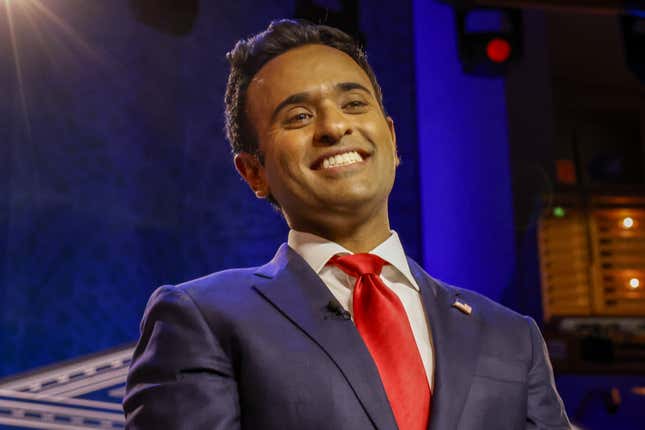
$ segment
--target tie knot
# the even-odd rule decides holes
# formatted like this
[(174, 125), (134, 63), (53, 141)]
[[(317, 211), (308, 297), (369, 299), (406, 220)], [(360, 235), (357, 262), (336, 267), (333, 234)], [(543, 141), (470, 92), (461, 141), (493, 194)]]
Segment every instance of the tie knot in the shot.
[(349, 275), (357, 278), (363, 275), (369, 274), (380, 275), (383, 266), (389, 263), (378, 256), (373, 254), (361, 253), (363, 254), (357, 254), (341, 256), (337, 255), (333, 256), (328, 262), (327, 264), (335, 266), (339, 268)]

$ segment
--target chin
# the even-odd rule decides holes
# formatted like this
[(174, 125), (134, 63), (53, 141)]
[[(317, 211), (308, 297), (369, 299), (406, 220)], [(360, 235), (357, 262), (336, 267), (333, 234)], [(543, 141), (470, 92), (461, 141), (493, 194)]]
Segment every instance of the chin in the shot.
[(326, 206), (340, 209), (344, 211), (349, 211), (356, 212), (363, 211), (369, 207), (377, 205), (384, 200), (381, 198), (377, 198), (373, 195), (367, 195), (363, 193), (344, 193), (341, 195), (336, 195), (327, 200)]

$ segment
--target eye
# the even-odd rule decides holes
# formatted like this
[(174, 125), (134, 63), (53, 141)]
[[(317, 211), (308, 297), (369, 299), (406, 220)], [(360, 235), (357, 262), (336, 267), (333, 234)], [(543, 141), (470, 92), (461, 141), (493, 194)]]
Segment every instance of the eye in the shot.
[(362, 100), (351, 100), (343, 105), (343, 109), (351, 112), (353, 111), (357, 111), (361, 112), (365, 110), (365, 109), (368, 105), (368, 103)]
[(285, 123), (289, 125), (296, 125), (304, 123), (310, 119), (311, 117), (312, 119), (312, 114), (308, 112), (302, 111), (294, 113), (286, 118)]

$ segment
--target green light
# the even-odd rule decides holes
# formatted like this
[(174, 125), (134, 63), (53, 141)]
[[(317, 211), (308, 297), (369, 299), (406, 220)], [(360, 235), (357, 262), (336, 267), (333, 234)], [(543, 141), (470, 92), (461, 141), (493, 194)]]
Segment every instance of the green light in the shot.
[(553, 216), (560, 218), (564, 217), (566, 215), (566, 211), (562, 207), (558, 206), (553, 209)]

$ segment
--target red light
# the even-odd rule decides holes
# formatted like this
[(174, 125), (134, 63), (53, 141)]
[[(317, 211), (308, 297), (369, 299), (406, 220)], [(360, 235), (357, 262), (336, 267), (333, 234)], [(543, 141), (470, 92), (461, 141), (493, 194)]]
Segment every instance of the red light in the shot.
[(500, 38), (495, 38), (490, 40), (488, 44), (486, 49), (488, 58), (492, 61), (498, 63), (502, 63), (508, 60), (510, 56), (511, 52), (511, 47), (508, 41), (504, 39)]

